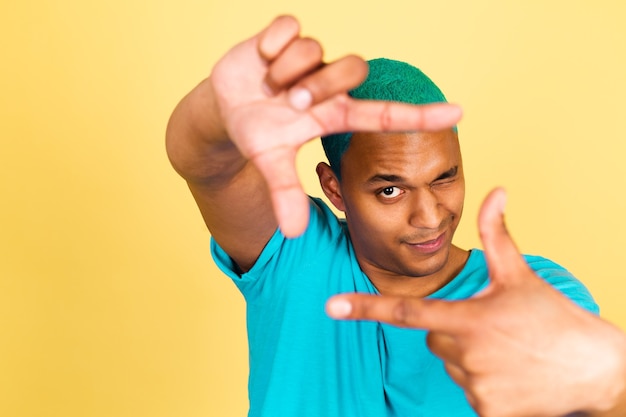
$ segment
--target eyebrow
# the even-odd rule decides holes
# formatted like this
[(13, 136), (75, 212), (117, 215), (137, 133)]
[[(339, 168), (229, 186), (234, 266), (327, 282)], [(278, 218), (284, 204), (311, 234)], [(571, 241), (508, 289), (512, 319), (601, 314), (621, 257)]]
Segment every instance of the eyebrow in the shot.
[(451, 168), (440, 175), (434, 180), (437, 181), (447, 179), (456, 176), (456, 175), (458, 171), (458, 165)]
[[(373, 184), (383, 182), (387, 182), (396, 183), (405, 181), (404, 177), (392, 174), (375, 174), (367, 180), (367, 183)], [(440, 174), (434, 181), (444, 180), (456, 176), (458, 172), (458, 165), (455, 166)]]
[(400, 176), (391, 174), (375, 174), (367, 180), (367, 183), (372, 183), (387, 182), (403, 182), (404, 178)]

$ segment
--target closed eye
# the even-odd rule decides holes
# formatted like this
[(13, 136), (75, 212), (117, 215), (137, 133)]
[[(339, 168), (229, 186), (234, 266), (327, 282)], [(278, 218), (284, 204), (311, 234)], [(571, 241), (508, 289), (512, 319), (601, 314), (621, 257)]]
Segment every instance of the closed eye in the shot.
[(448, 181), (455, 178), (458, 172), (458, 166), (453, 167), (436, 178), (434, 182), (439, 182), (439, 183)]

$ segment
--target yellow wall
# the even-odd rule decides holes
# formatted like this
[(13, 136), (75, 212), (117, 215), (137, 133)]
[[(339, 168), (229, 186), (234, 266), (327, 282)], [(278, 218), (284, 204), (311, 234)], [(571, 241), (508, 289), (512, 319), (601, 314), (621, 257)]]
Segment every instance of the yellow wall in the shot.
[[(244, 305), (233, 285), (213, 267), (208, 250), (209, 237), (186, 187), (168, 165), (163, 146), (164, 126), (177, 100), (209, 72), (213, 62), (231, 45), (263, 27), (277, 13), (293, 13), (300, 17), (305, 31), (323, 41), (330, 59), (354, 51), (368, 58), (384, 55), (411, 61), (431, 75), (453, 101), (465, 106), (465, 118), (460, 126), (468, 186), (465, 217), (456, 242), (465, 247), (478, 246), (475, 219), (479, 202), (489, 189), (499, 184), (509, 188), (508, 222), (523, 251), (541, 254), (567, 266), (591, 288), (607, 317), (626, 329), (626, 274), (621, 264), (626, 248), (626, 177), (624, 123), (626, 88), (626, 3), (620, 0), (418, 1), (373, 2), (324, 0), (208, 1), (75, 0), (3, 1), (0, 12), (0, 416), (13, 417), (243, 416), (246, 409), (247, 352), (245, 342)], [(298, 161), (309, 192), (318, 193), (313, 168), (322, 155), (317, 143), (306, 146)]]

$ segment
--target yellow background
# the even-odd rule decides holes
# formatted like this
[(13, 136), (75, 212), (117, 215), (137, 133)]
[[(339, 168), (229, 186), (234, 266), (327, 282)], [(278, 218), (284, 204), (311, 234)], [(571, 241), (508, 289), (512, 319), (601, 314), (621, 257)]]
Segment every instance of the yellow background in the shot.
[[(624, 121), (626, 89), (626, 3), (620, 0), (418, 1), (319, 1), (103, 0), (2, 0), (0, 14), (0, 417), (244, 416), (246, 409), (247, 357), (243, 301), (233, 285), (214, 266), (209, 256), (209, 237), (183, 181), (170, 168), (164, 150), (164, 131), (168, 116), (179, 99), (208, 73), (213, 63), (233, 44), (255, 33), (280, 12), (298, 15), (305, 33), (320, 38), (330, 59), (355, 51), (366, 58), (387, 56), (414, 62), (435, 80), (451, 100), (464, 105), (465, 117), (460, 126), (468, 188), (465, 215), (456, 242), (463, 247), (480, 246), (474, 224), (479, 203), (490, 188), (501, 184), (509, 190), (508, 223), (522, 251), (541, 254), (565, 265), (586, 283), (600, 302), (604, 316), (626, 329), (626, 273), (621, 266), (626, 252), (626, 178)], [(299, 166), (308, 190), (318, 195), (314, 166), (323, 156), (316, 141), (300, 153)]]

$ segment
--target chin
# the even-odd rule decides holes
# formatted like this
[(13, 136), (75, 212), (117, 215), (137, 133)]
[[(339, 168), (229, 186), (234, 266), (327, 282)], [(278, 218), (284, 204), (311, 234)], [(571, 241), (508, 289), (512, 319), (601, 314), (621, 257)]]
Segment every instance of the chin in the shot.
[(407, 275), (412, 276), (417, 278), (422, 277), (426, 277), (437, 273), (441, 271), (446, 266), (448, 259), (448, 251), (444, 254), (438, 254), (434, 257), (427, 260), (422, 261), (419, 265), (407, 265), (406, 269), (408, 273)]

